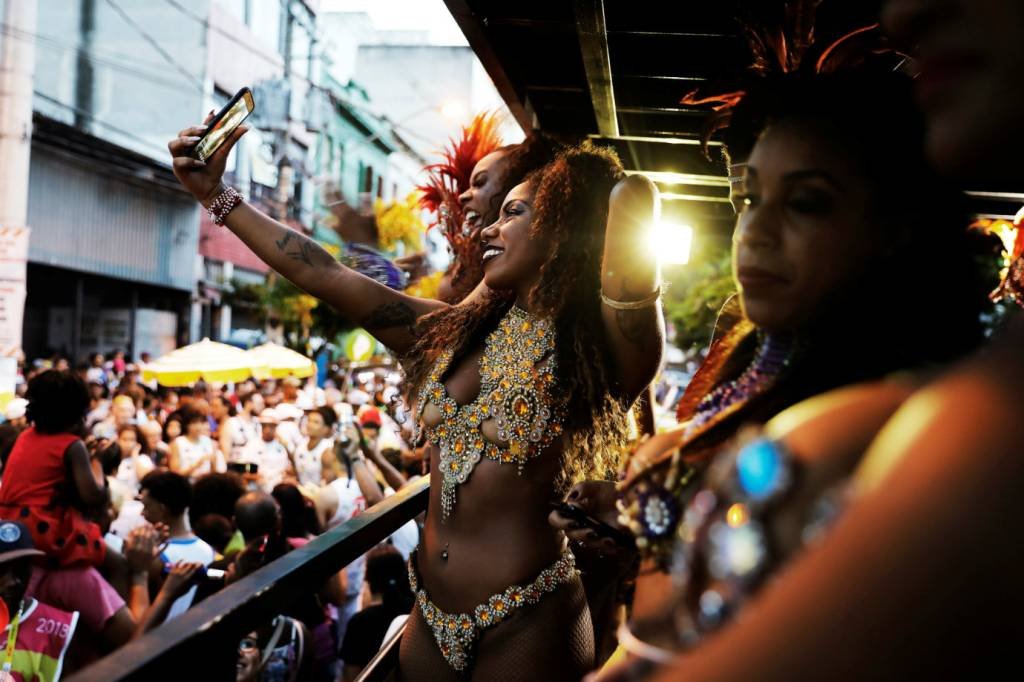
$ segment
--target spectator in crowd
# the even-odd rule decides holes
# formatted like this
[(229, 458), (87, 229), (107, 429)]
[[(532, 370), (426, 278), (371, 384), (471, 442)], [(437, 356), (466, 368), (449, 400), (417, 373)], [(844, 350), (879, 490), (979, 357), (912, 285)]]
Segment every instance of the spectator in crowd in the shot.
[(139, 492), (139, 482), (156, 467), (150, 456), (142, 453), (143, 446), (139, 433), (139, 427), (132, 425), (125, 425), (118, 428), (117, 437), (117, 444), (120, 449), (121, 460), (116, 471), (115, 478), (133, 492), (133, 496)]
[(100, 439), (108, 439), (112, 440), (117, 437), (117, 431), (122, 426), (136, 424), (136, 405), (132, 398), (126, 395), (117, 395), (111, 403), (110, 413), (107, 417), (95, 424), (92, 430), (93, 435)]
[(248, 461), (246, 449), (251, 448), (260, 437), (260, 427), (256, 418), (264, 408), (262, 395), (256, 390), (252, 390), (240, 396), (239, 403), (239, 409), (233, 413), (229, 410), (227, 419), (222, 424), (218, 433), (218, 440), (222, 452), (229, 463)]
[[(188, 519), (188, 508), (192, 498), (192, 487), (187, 478), (171, 471), (153, 471), (141, 481), (143, 514), (147, 521), (157, 527), (166, 527), (168, 532), (167, 544), (159, 556), (158, 572), (172, 564), (181, 562), (198, 563), (208, 567), (214, 560), (215, 555), (212, 547), (193, 533)], [(172, 619), (187, 610), (192, 603), (195, 592), (194, 586), (172, 604), (166, 619)]]
[(4, 660), (3, 677), (21, 681), (57, 682), (61, 677), (65, 655), (77, 628), (79, 616), (78, 612), (68, 612), (49, 605), (27, 594), (34, 558), (43, 556), (43, 552), (34, 548), (31, 534), (23, 524), (12, 521), (1, 521), (0, 526), (0, 606), (8, 615), (0, 621), (9, 623), (6, 628), (7, 651)]
[[(225, 394), (222, 392), (210, 398), (210, 416), (214, 425), (213, 434), (215, 438), (219, 443), (221, 439), (221, 433), (230, 418), (235, 416), (237, 412), (234, 406)], [(222, 453), (226, 459), (228, 454), (222, 449)]]
[(162, 440), (162, 428), (159, 422), (151, 419), (139, 426), (142, 446), (141, 452), (149, 457), (154, 466), (166, 467), (169, 457), (170, 446)]
[(169, 468), (176, 473), (192, 479), (212, 471), (225, 471), (225, 464), (221, 453), (207, 433), (207, 419), (201, 411), (194, 409), (187, 409), (182, 415), (184, 434), (174, 439), (171, 444), (169, 458)]
[(85, 380), (91, 384), (96, 384), (104, 386), (108, 385), (108, 377), (107, 372), (104, 368), (104, 360), (103, 355), (99, 353), (94, 353), (90, 359), (90, 365), (86, 372)]
[(313, 503), (305, 497), (297, 486), (291, 483), (281, 483), (273, 488), (271, 495), (277, 503), (280, 514), (281, 526), (281, 532), (293, 547), (299, 547), (320, 534), (321, 529)]
[(381, 545), (367, 554), (366, 581), (371, 594), (363, 609), (351, 618), (340, 649), (340, 655), (344, 663), (344, 681), (352, 682), (380, 648), (393, 621), (397, 618), (408, 615), (413, 605), (414, 599), (408, 582), (408, 570), (404, 558), (395, 548)]
[(282, 615), (273, 619), (270, 623), (247, 634), (238, 644), (237, 682), (260, 682), (264, 681), (297, 682), (308, 679), (312, 672), (312, 652), (307, 643), (311, 640), (307, 628), (297, 619)]
[(274, 497), (264, 491), (249, 491), (239, 498), (235, 505), (234, 511), (235, 523), (247, 546), (259, 538), (280, 533), (281, 525), (281, 518), (279, 505)]
[(288, 477), (294, 478), (295, 470), (292, 447), (285, 437), (278, 433), (277, 428), (280, 421), (276, 408), (265, 408), (258, 418), (261, 429), (261, 439), (255, 443), (249, 456), (258, 464), (258, 471), (260, 484), (263, 489), (268, 492), (276, 485)]
[(300, 443), (294, 454), (295, 468), (299, 484), (309, 489), (314, 489), (323, 484), (324, 476), (323, 471), (325, 467), (330, 467), (333, 460), (333, 451), (334, 441), (331, 437), (338, 418), (332, 407), (322, 406), (307, 412), (305, 424), (306, 437)]
[(106, 482), (99, 462), (93, 460), (78, 435), (89, 400), (88, 391), (80, 379), (72, 373), (50, 370), (35, 377), (29, 385), (27, 416), (31, 425), (17, 439), (4, 469), (0, 494), (0, 517), (19, 520), (29, 528), (36, 548), (46, 553), (50, 566), (102, 565), (106, 554), (99, 526), (88, 520), (81, 510), (101, 508), (107, 501)]
[(5, 421), (0, 426), (0, 467), (6, 461), (16, 439), (28, 426), (26, 414), (28, 401), (23, 398), (13, 398), (5, 408)]

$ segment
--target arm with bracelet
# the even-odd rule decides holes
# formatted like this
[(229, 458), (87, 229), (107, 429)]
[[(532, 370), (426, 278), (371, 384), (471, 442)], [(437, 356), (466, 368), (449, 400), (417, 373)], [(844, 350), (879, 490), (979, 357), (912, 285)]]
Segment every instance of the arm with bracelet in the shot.
[[(301, 289), (323, 301), (366, 329), (395, 353), (401, 354), (410, 349), (416, 339), (415, 324), (419, 317), (446, 306), (443, 302), (409, 296), (391, 289), (345, 266), (333, 257), (314, 239), (271, 218), (245, 202), (239, 192), (221, 183), (229, 152), (249, 128), (241, 124), (224, 137), (223, 143), (204, 160), (196, 157), (195, 150), (208, 131), (208, 126), (185, 127), (168, 145), (172, 158), (173, 171), (178, 180), (208, 211), (213, 222), (228, 228), (268, 265)], [(216, 117), (211, 113), (205, 123), (213, 121)]]

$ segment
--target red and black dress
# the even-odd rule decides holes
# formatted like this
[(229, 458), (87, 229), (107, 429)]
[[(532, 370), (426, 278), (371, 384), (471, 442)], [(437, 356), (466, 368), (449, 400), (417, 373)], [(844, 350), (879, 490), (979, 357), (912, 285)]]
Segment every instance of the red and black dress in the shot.
[(106, 549), (99, 526), (85, 518), (80, 511), (68, 505), (66, 500), (59, 500), (61, 491), (72, 485), (64, 457), (67, 448), (78, 439), (77, 435), (69, 433), (48, 434), (38, 433), (34, 427), (29, 427), (18, 437), (4, 467), (0, 492), (0, 518), (20, 521), (30, 529), (37, 549), (45, 552), (52, 567), (64, 567), (102, 564)]

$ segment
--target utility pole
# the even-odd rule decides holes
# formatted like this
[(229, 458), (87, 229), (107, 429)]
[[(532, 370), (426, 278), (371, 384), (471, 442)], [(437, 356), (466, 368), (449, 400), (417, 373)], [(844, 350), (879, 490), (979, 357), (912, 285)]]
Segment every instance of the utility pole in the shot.
[(33, 77), (35, 65), (35, 46), (32, 38), (36, 32), (37, 0), (0, 0), (6, 35), (0, 38), (0, 406), (13, 396), (17, 359), (22, 353), (23, 319), (27, 285), (26, 265), (29, 239), (28, 218), (28, 198), (33, 102)]
[(33, 35), (36, 29), (36, 0), (0, 0), (4, 10), (3, 14), (6, 33), (0, 40), (0, 149), (0, 227), (25, 227), (27, 222), (27, 205), (29, 178), (30, 144), (32, 125), (33, 76), (35, 59)]

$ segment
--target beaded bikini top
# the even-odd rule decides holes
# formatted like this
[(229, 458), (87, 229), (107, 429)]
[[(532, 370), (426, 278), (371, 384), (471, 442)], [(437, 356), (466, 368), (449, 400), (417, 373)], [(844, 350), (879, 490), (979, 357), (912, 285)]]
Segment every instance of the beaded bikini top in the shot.
[[(451, 348), (441, 354), (419, 393), (417, 404), (417, 441), (424, 437), (439, 447), (442, 472), (442, 518), (447, 519), (455, 506), (456, 487), (466, 481), (482, 457), (501, 463), (516, 463), (521, 474), (526, 461), (537, 456), (563, 434), (564, 403), (553, 395), (555, 380), (554, 329), (549, 321), (534, 317), (514, 305), (494, 331), (488, 335), (480, 365), (481, 388), (478, 397), (467, 405), (458, 405), (447, 392), (442, 380), (453, 358)], [(423, 423), (422, 410), (428, 404), (436, 405), (443, 419), (433, 427)], [(481, 432), (481, 424), (494, 419), (503, 445), (488, 441)]]

